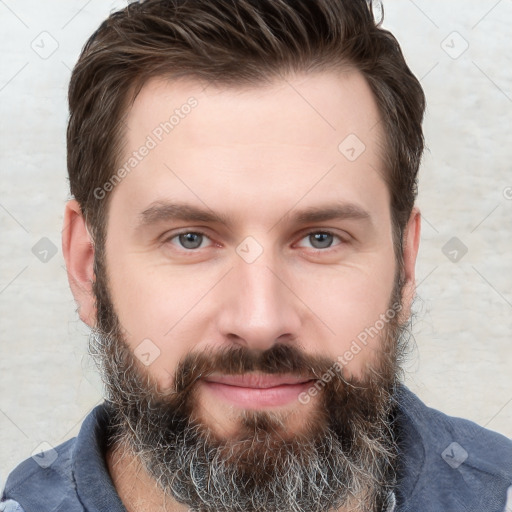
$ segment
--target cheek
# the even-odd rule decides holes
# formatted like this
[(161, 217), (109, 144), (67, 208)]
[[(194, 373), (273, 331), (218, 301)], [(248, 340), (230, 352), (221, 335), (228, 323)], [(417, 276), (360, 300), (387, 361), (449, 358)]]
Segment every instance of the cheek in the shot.
[(117, 257), (115, 266), (110, 264), (109, 281), (115, 307), (120, 319), (128, 330), (147, 336), (152, 334), (160, 338), (170, 330), (198, 304), (215, 282), (215, 272), (206, 273), (190, 267), (172, 267), (172, 265), (148, 263), (149, 256), (142, 253)]
[(382, 321), (382, 316), (388, 312), (394, 283), (394, 261), (392, 258), (387, 264), (365, 265), (343, 268), (322, 277), (310, 273), (307, 278), (302, 278), (298, 293), (306, 305), (314, 314), (313, 325), (309, 334), (315, 337), (310, 343), (312, 350), (327, 351), (330, 357), (334, 360), (348, 352), (345, 365), (354, 373), (359, 374), (364, 365), (378, 352), (387, 323)]
[(117, 264), (109, 267), (110, 292), (116, 313), (126, 333), (126, 340), (136, 356), (149, 353), (151, 361), (147, 369), (163, 388), (170, 387), (174, 371), (180, 359), (189, 352), (205, 337), (211, 312), (207, 310), (208, 301), (204, 299), (215, 285), (216, 275), (214, 271), (206, 272), (194, 272), (190, 269), (178, 269), (167, 266), (150, 266), (146, 264), (144, 255), (117, 257)]

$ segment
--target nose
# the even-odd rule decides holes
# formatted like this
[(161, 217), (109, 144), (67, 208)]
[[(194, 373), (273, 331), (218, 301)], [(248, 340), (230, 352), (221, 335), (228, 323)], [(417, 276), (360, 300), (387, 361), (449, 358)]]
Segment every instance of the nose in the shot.
[(287, 282), (286, 273), (276, 267), (272, 259), (262, 255), (256, 262), (248, 263), (241, 259), (235, 263), (235, 267), (224, 284), (224, 299), (219, 307), (218, 327), (223, 338), (246, 346), (253, 349), (266, 350), (276, 343), (280, 343), (298, 338), (301, 322), (300, 301), (293, 293), (292, 283)]

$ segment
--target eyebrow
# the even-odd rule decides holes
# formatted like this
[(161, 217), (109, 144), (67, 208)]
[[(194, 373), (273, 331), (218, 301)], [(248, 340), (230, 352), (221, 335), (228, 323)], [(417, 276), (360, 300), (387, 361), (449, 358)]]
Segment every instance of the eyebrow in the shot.
[[(195, 222), (214, 224), (222, 224), (228, 227), (231, 223), (229, 217), (223, 214), (214, 212), (207, 208), (202, 208), (184, 203), (157, 201), (140, 213), (136, 229), (144, 228), (157, 223), (174, 221)], [(294, 207), (280, 218), (271, 229), (283, 221), (295, 224), (315, 223), (336, 220), (361, 220), (371, 222), (371, 216), (369, 212), (355, 203), (341, 202), (335, 202), (320, 206), (308, 207), (294, 212)]]
[(177, 220), (191, 222), (200, 222), (209, 223), (228, 224), (228, 219), (224, 216), (207, 209), (203, 209), (198, 207), (183, 203), (174, 203), (158, 201), (153, 203), (146, 209), (140, 213), (138, 227), (144, 227), (164, 221), (173, 221)]
[(282, 220), (286, 220), (290, 219), (292, 223), (313, 223), (334, 220), (343, 220), (347, 219), (354, 220), (364, 220), (371, 221), (371, 217), (369, 212), (358, 205), (353, 203), (336, 203), (332, 204), (328, 204), (320, 207), (309, 207), (298, 211), (291, 216), (290, 212), (283, 217)]

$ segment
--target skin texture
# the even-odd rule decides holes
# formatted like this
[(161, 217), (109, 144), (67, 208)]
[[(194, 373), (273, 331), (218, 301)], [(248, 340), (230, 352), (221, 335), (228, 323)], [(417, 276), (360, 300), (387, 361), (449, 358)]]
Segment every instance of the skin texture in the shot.
[[(164, 137), (111, 192), (106, 245), (106, 265), (113, 304), (131, 349), (135, 351), (144, 339), (158, 356), (145, 370), (161, 391), (171, 389), (176, 365), (185, 354), (236, 345), (263, 351), (280, 342), (296, 345), (303, 353), (336, 359), (350, 349), (350, 342), (387, 312), (394, 283), (396, 263), (393, 244), (389, 192), (383, 179), (381, 126), (377, 105), (363, 77), (356, 71), (293, 76), (259, 87), (219, 88), (189, 80), (173, 81), (153, 80), (144, 86), (128, 114), (124, 165), (163, 121), (193, 97), (198, 104)], [(77, 202), (71, 200), (66, 206), (63, 248), (71, 287), (78, 305), (81, 319), (91, 327), (95, 325), (95, 304), (92, 292), (94, 249)], [(110, 453), (108, 461), (115, 485), (128, 510), (143, 510), (142, 501), (155, 510), (164, 505), (156, 487), (134, 460), (123, 459), (119, 454)], [(198, 389), (197, 415), (220, 439), (237, 436), (242, 409), (201, 383)], [(414, 208), (405, 232), (404, 269), (401, 321), (408, 319), (414, 291), (414, 269), (420, 234), (420, 212)], [(224, 217), (227, 223), (164, 219), (143, 224), (142, 212), (165, 203), (183, 203)], [(351, 204), (367, 213), (367, 217), (301, 222), (292, 220), (299, 211), (336, 205)], [(306, 405), (295, 400), (272, 409), (285, 420), (288, 433), (299, 434), (319, 402), (314, 396)], [(364, 377), (367, 365), (378, 360), (381, 335), (373, 337), (346, 366), (347, 376)], [(350, 161), (337, 147), (352, 133), (367, 147), (355, 161)], [(200, 249), (182, 248), (177, 233), (205, 233)], [(311, 234), (328, 231), (335, 235), (329, 248), (315, 249)], [(188, 510), (177, 504), (167, 504), (167, 510)]]

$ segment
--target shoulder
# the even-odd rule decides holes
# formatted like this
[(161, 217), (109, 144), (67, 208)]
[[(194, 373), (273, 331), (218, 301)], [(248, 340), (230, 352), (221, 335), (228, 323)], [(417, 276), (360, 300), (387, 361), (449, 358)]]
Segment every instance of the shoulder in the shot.
[(448, 415), (435, 409), (428, 407), (409, 391), (411, 397), (407, 403), (417, 402), (414, 406), (409, 408), (407, 413), (420, 431), (423, 439), (427, 442), (429, 447), (435, 449), (439, 458), (452, 468), (464, 465), (478, 471), (497, 475), (507, 479), (512, 479), (512, 440), (501, 434), (485, 428), (469, 420)]
[(109, 425), (112, 420), (112, 410), (108, 403), (104, 402), (96, 407), (85, 417), (77, 437), (45, 452), (35, 454), (15, 468), (8, 477), (2, 497), (4, 510), (0, 509), (0, 512), (17, 512), (15, 507), (21, 505), (19, 512), (84, 512), (84, 510), (105, 510), (121, 512), (125, 510), (112, 482), (105, 463), (104, 454), (108, 438)]
[(409, 496), (404, 498), (412, 503), (423, 504), (437, 501), (438, 505), (452, 504), (453, 510), (503, 512), (512, 483), (512, 441), (500, 434), (484, 428), (471, 421), (446, 415), (440, 411), (428, 407), (415, 395), (405, 387), (400, 390), (398, 400), (401, 413), (402, 443), (404, 466), (405, 483)]
[[(102, 456), (102, 444), (105, 440), (105, 431), (109, 413), (106, 405), (102, 404), (94, 408), (86, 417), (80, 429), (78, 436), (44, 452), (37, 453), (20, 464), (9, 474), (2, 496), (4, 510), (0, 508), (0, 512), (14, 512), (18, 509), (12, 507), (21, 505), (20, 512), (83, 512), (82, 500), (85, 498), (102, 500), (105, 493), (113, 495), (115, 491), (108, 486), (109, 478)], [(110, 502), (115, 502), (111, 495)]]
[[(3, 494), (3, 500), (8, 499), (0, 505), (0, 512), (8, 512), (40, 510), (41, 503), (45, 503), (45, 510), (60, 510), (63, 505), (74, 491), (74, 485), (72, 473), (72, 458), (76, 437), (54, 448), (34, 455), (21, 463), (11, 472), (7, 480)], [(21, 506), (18, 502), (23, 503), (23, 509)]]

